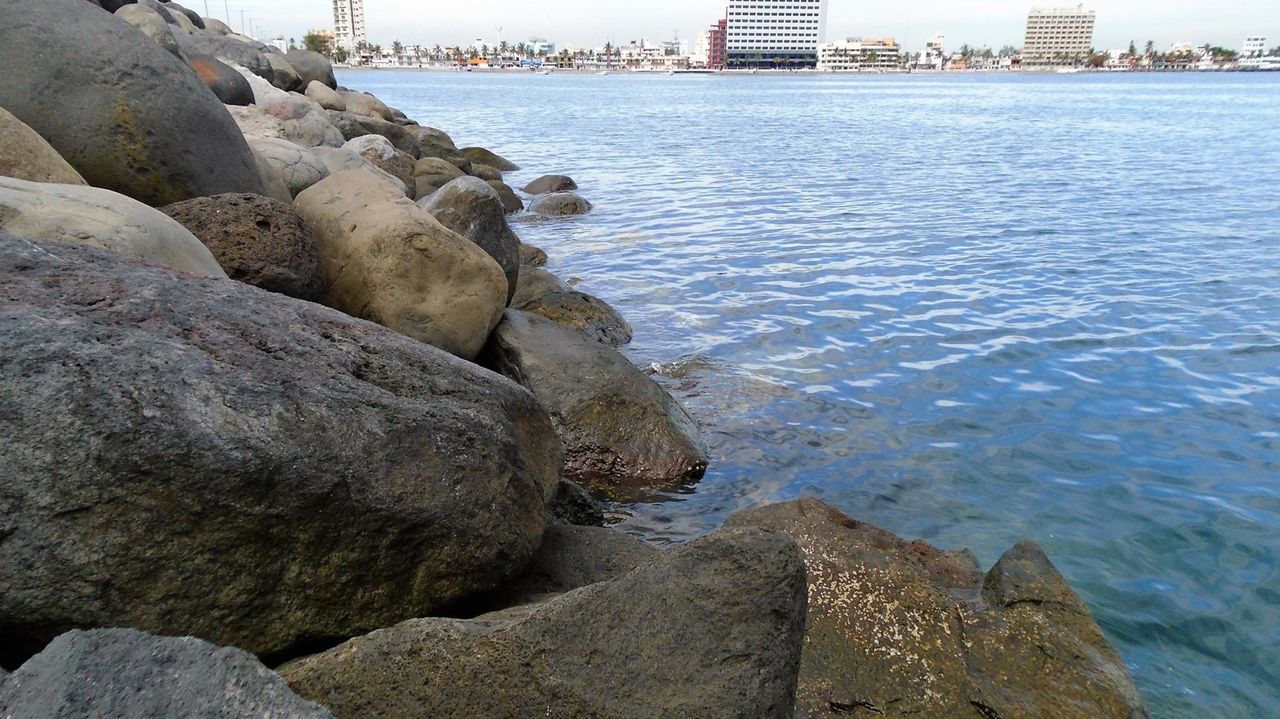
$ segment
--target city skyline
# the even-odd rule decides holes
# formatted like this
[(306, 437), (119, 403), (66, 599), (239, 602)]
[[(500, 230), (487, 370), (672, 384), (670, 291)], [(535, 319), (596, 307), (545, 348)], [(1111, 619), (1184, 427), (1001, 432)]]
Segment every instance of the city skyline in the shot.
[[(430, 45), (481, 40), (496, 42), (498, 25), (502, 25), (502, 39), (515, 43), (534, 36), (547, 37), (561, 46), (596, 47), (609, 40), (616, 44), (640, 39), (665, 40), (677, 35), (690, 43), (724, 13), (723, 0), (655, 0), (600, 9), (600, 3), (587, 0), (547, 0), (532, 7), (493, 0), (477, 0), (460, 7), (434, 7), (428, 15), (413, 0), (367, 0), (366, 9), (369, 41), (386, 45), (397, 39), (405, 43)], [(872, 6), (852, 0), (830, 0), (827, 41), (852, 37), (894, 37), (907, 49), (918, 49), (938, 31), (946, 36), (949, 49), (964, 45), (997, 47), (1022, 44), (1027, 15), (1032, 7), (1075, 6), (1076, 2), (1027, 2), (1023, 0), (984, 0), (963, 4), (926, 0), (903, 7)], [(1153, 40), (1159, 48), (1181, 41), (1237, 47), (1250, 35), (1280, 36), (1280, 8), (1271, 0), (1226, 0), (1210, 7), (1199, 1), (1101, 0), (1084, 4), (1098, 13), (1095, 47), (1105, 50)], [(211, 0), (207, 8), (214, 17), (221, 17), (229, 4), (233, 28), (240, 29), (240, 11), (260, 34), (300, 38), (308, 29), (332, 27), (332, 0)], [(205, 11), (200, 0), (187, 3), (198, 11)]]

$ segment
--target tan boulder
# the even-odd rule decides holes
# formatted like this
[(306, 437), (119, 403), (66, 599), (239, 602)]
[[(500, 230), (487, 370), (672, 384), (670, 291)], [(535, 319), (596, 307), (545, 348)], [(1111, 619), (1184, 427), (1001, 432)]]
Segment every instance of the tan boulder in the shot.
[(347, 108), (345, 101), (337, 92), (320, 81), (312, 80), (305, 89), (305, 95), (320, 105), (323, 109), (345, 112)]
[(88, 184), (57, 151), (35, 131), (4, 109), (0, 107), (0, 175), (35, 182), (81, 185)]

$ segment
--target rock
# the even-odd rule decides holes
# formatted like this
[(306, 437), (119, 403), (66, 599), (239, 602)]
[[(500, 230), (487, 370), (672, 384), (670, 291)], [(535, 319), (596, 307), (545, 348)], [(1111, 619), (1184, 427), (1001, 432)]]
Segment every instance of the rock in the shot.
[(161, 15), (167, 23), (175, 28), (175, 32), (185, 34), (195, 33), (200, 29), (181, 11), (170, 5), (154, 0), (137, 0), (139, 5), (155, 11)]
[(444, 158), (454, 156), (459, 156), (459, 151), (451, 137), (443, 131), (435, 128), (420, 126), (414, 126), (407, 129), (413, 136), (421, 148), (421, 156), (439, 157)]
[(234, 34), (234, 31), (224, 22), (215, 18), (205, 17), (203, 19), (206, 31), (214, 35), (227, 36)]
[(796, 707), (798, 716), (819, 717), (861, 711), (869, 715), (900, 717), (1146, 717), (1125, 665), (1109, 647), (1087, 611), (1035, 545), (1019, 544), (984, 579), (969, 552), (943, 552), (921, 541), (909, 543), (879, 529), (853, 520), (813, 498), (736, 513), (725, 526), (764, 529), (794, 537), (805, 556), (809, 585), (809, 620)]
[(472, 163), (471, 168), (468, 174), (485, 181), (502, 181), (502, 173), (490, 166), (478, 163)]
[(116, 17), (132, 25), (166, 51), (175, 56), (181, 58), (181, 54), (178, 43), (170, 29), (170, 25), (158, 12), (142, 5), (130, 4), (122, 7), (114, 13)]
[[(224, 192), (262, 192), (262, 186), (247, 144), (219, 102), (185, 65), (127, 23), (80, 0), (47, 0), (36, 3), (0, 2), (0, 104), (46, 139), (91, 185), (107, 188), (154, 206)], [(110, 39), (109, 52), (102, 47)]]
[(250, 69), (234, 61), (224, 57), (224, 61), (243, 76), (250, 85), (254, 93), (254, 104), (261, 108), (266, 108), (274, 103), (289, 100), (292, 96), (287, 92), (275, 87), (269, 80), (265, 79)]
[(296, 208), (312, 227), (321, 258), (322, 272), (330, 287), (324, 304), (375, 322), (469, 360), (475, 358), (500, 318), (507, 299), (507, 281), (499, 265), (477, 245), (443, 227), (431, 215), (403, 196), (398, 187), (368, 173), (357, 170), (338, 173), (296, 197)]
[(415, 191), (416, 199), (420, 200), (426, 198), (450, 182), (465, 176), (463, 172), (449, 162), (436, 158), (421, 158), (415, 163), (414, 172)]
[(369, 94), (358, 92), (338, 92), (347, 107), (347, 112), (358, 115), (390, 122), (392, 121), (393, 116), (389, 108), (377, 98)]
[(576, 526), (604, 526), (605, 518), (600, 504), (581, 486), (569, 480), (561, 479), (548, 506), (548, 512), (559, 522)]
[(202, 30), (206, 28), (205, 23), (202, 17), (193, 11), (177, 3), (169, 1), (165, 3), (171, 14), (180, 14), (186, 17), (195, 28)]
[(565, 447), (564, 476), (591, 487), (628, 489), (678, 485), (701, 478), (709, 462), (695, 422), (672, 397), (617, 351), (593, 340), (576, 329), (518, 310), (508, 310), (485, 348), (480, 363), (523, 384), (545, 405)]
[(577, 328), (594, 340), (616, 347), (629, 343), (632, 338), (632, 329), (623, 317), (603, 300), (574, 289), (546, 270), (536, 267), (522, 266), (519, 270), (519, 278), (516, 292), (508, 305), (513, 308), (536, 314), (559, 323)]
[(56, 719), (74, 717), (181, 717), (193, 719), (219, 719), (225, 717), (296, 717), (300, 719), (331, 719), (329, 711), (294, 694), (283, 679), (250, 654), (236, 648), (221, 648), (195, 638), (158, 637), (127, 628), (66, 632), (20, 668), (0, 690), (0, 715), (28, 719)]
[(432, 194), (419, 200), (418, 204), (444, 226), (476, 244), (498, 263), (506, 278), (507, 289), (506, 302), (515, 293), (519, 275), (519, 240), (507, 223), (501, 201), (496, 192), (484, 181), (474, 177), (460, 177), (449, 182)]
[(186, 229), (157, 210), (108, 190), (83, 186), (36, 183), (0, 176), (0, 232), (26, 240), (90, 245), (110, 250), (123, 256), (163, 265), (196, 275), (225, 279), (225, 274), (211, 253)]
[(0, 106), (0, 176), (16, 178), (33, 182), (85, 185), (85, 181), (48, 142), (19, 119)]
[(271, 53), (263, 53), (272, 70), (272, 76), (271, 81), (274, 86), (285, 91), (302, 90), (305, 86), (299, 74), (283, 56)]
[(285, 665), (278, 670), (299, 694), (325, 704), (338, 718), (373, 716), (395, 719), (411, 717), (606, 717), (625, 719), (645, 717), (768, 718), (790, 717), (804, 621), (805, 585), (802, 561), (790, 540), (764, 533), (720, 532), (675, 549), (614, 580), (594, 584), (543, 603), (464, 621), (434, 618), (413, 620), (352, 640), (332, 650)]
[(287, 51), (286, 58), (298, 73), (305, 85), (313, 82), (317, 82), (332, 89), (338, 87), (333, 71), (331, 62), (321, 54), (306, 50), (296, 49)]
[(329, 176), (328, 168), (312, 149), (303, 147), (283, 139), (271, 138), (249, 138), (250, 145), (272, 166), (280, 172), (291, 194), (295, 197), (301, 192)]
[(225, 107), (246, 139), (265, 138), (284, 139), (285, 131), (283, 122), (278, 118), (268, 114), (256, 105), (246, 106), (230, 106)]
[(162, 211), (176, 220), (198, 238), (209, 249), (230, 278), (270, 291), (309, 301), (317, 301), (323, 293), (323, 283), (319, 269), (319, 256), (309, 229), (290, 204), (258, 195), (229, 194), (205, 198), (199, 198), (163, 207)]
[(283, 173), (264, 156), (254, 150), (253, 153), (264, 188), (264, 196), (269, 197), (287, 203), (291, 203), (293, 196), (284, 180)]
[(497, 191), (504, 208), (505, 213), (510, 214), (518, 212), (524, 209), (524, 203), (509, 186), (499, 180), (494, 181), (492, 180), (487, 183)]
[(4, 468), (4, 542), (0, 543), (0, 661), (9, 665), (69, 628), (128, 626), (156, 633), (190, 635), (264, 655), (286, 656), (303, 647), (354, 636), (434, 611), (464, 596), (496, 588), (522, 568), (541, 543), (547, 498), (558, 480), (560, 450), (543, 408), (515, 384), (411, 339), (324, 308), (230, 281), (198, 279), (127, 261), (95, 248), (0, 239), (0, 455)]
[(578, 189), (578, 185), (572, 178), (562, 175), (544, 175), (526, 185), (523, 189), (526, 194), (537, 195), (573, 191)]
[(549, 218), (587, 214), (593, 208), (592, 204), (574, 192), (559, 192), (540, 196), (531, 203), (529, 209), (532, 213)]
[(270, 85), (276, 73), (262, 48), (241, 41), (232, 36), (223, 36), (204, 33), (190, 34), (178, 32), (175, 37), (184, 56), (202, 55), (215, 57), (234, 66), (240, 66)]
[(350, 150), (342, 148), (317, 147), (313, 149), (327, 167), (331, 175), (348, 170), (359, 170), (374, 174), (382, 179), (395, 185), (401, 190), (401, 194), (407, 197), (412, 195), (411, 189), (399, 179), (378, 167), (362, 156)]
[(342, 147), (357, 154), (375, 166), (395, 177), (407, 186), (414, 181), (415, 162), (413, 158), (393, 147), (385, 137), (378, 135), (367, 135), (347, 141)]
[(215, 58), (195, 55), (189, 58), (187, 63), (205, 85), (211, 89), (220, 101), (226, 105), (239, 106), (253, 105), (255, 98), (252, 88), (249, 83), (240, 73)]
[(475, 163), (479, 163), (490, 166), (500, 171), (505, 172), (519, 170), (519, 166), (484, 148), (478, 147), (466, 147), (459, 150), (460, 154)]
[(382, 135), (391, 141), (394, 147), (416, 159), (420, 156), (421, 151), (414, 136), (402, 126), (375, 118), (367, 117), (349, 112), (341, 113), (326, 110), (331, 122), (339, 129), (346, 141), (370, 134)]
[(538, 247), (530, 245), (526, 243), (522, 243), (519, 249), (520, 262), (523, 266), (540, 267), (544, 266), (548, 260), (547, 253)]
[(305, 92), (306, 96), (318, 103), (323, 109), (341, 112), (346, 112), (346, 105), (342, 98), (333, 90), (326, 85), (313, 79), (307, 86)]
[(318, 104), (303, 96), (294, 96), (290, 95), (260, 106), (263, 112), (280, 120), (284, 131), (284, 138), (302, 147), (316, 147), (320, 146), (341, 147), (346, 141), (340, 131), (331, 123), (327, 114)]

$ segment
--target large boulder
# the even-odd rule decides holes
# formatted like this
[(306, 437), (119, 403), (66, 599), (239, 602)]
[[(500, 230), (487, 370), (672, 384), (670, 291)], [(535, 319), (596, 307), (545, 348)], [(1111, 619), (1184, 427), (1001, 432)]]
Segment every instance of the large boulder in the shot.
[(312, 80), (305, 89), (305, 95), (320, 105), (323, 109), (341, 112), (346, 112), (346, 104), (340, 95), (322, 82)]
[(165, 5), (172, 15), (184, 15), (195, 29), (205, 30), (205, 23), (203, 18), (196, 12), (170, 0), (166, 0)]
[(133, 262), (96, 248), (0, 240), (0, 466), (4, 466), (0, 553), (0, 662), (9, 665), (70, 628), (127, 626), (162, 634), (190, 635), (273, 657), (425, 615), (468, 594), (494, 589), (522, 568), (541, 543), (547, 498), (555, 486), (562, 458), (545, 410), (519, 386), (419, 342), (331, 310), (227, 280), (197, 279)]
[(187, 63), (200, 79), (217, 97), (224, 105), (239, 106), (253, 105), (255, 98), (251, 85), (240, 73), (213, 57), (194, 55), (187, 59)]
[(223, 21), (215, 18), (205, 17), (203, 19), (206, 31), (215, 35), (227, 36), (235, 34), (232, 28)]
[(80, 0), (46, 0), (36, 3), (0, 2), (0, 104), (45, 138), (92, 185), (110, 189), (155, 206), (197, 197), (228, 192), (261, 192), (263, 187), (247, 144), (220, 102), (184, 63), (155, 44), (133, 26)]
[(305, 88), (305, 84), (298, 73), (283, 56), (268, 52), (263, 54), (272, 70), (271, 82), (274, 86), (285, 91), (299, 91)]
[(365, 135), (348, 141), (341, 147), (361, 156), (375, 166), (395, 177), (407, 186), (414, 181), (415, 162), (413, 158), (393, 147), (388, 139), (379, 135)]
[(0, 177), (0, 232), (28, 240), (91, 245), (117, 252), (123, 256), (152, 262), (197, 275), (222, 278), (227, 276), (214, 257), (197, 238), (179, 224), (155, 209), (111, 191), (87, 186), (34, 183), (7, 177)]
[(397, 186), (369, 173), (353, 169), (330, 177), (296, 197), (296, 206), (314, 230), (323, 273), (330, 286), (324, 304), (362, 318), (368, 319), (469, 360), (475, 358), (500, 318), (507, 299), (507, 283), (501, 267), (477, 245), (447, 229), (406, 197)]
[(181, 54), (178, 42), (170, 29), (170, 25), (160, 13), (143, 5), (131, 4), (122, 7), (114, 13), (116, 17), (132, 25), (166, 51), (180, 58)]
[(25, 663), (0, 689), (0, 716), (28, 719), (68, 719), (72, 717), (180, 717), (187, 719), (222, 719), (226, 717), (285, 717), (301, 719), (331, 719), (329, 711), (296, 695), (280, 676), (268, 669), (254, 656), (236, 648), (222, 648), (195, 638), (160, 637), (129, 629), (101, 629), (88, 631), (73, 630), (56, 638), (48, 647)]
[(501, 181), (503, 176), (501, 172), (490, 166), (478, 163), (472, 163), (467, 174), (485, 181)]
[(538, 247), (522, 242), (519, 249), (520, 261), (522, 266), (537, 267), (541, 267), (545, 266), (549, 258), (546, 252)]
[(418, 204), (444, 226), (473, 242), (493, 258), (503, 270), (508, 284), (507, 301), (514, 295), (519, 277), (519, 240), (507, 223), (501, 201), (496, 192), (485, 181), (472, 177), (460, 177), (446, 184), (430, 196), (419, 200)]
[(330, 122), (326, 113), (318, 104), (304, 96), (290, 95), (259, 106), (265, 113), (280, 120), (284, 131), (284, 138), (304, 147), (316, 147), (320, 146), (341, 147), (346, 141), (340, 131)]
[(318, 147), (313, 151), (326, 166), (330, 175), (349, 170), (361, 170), (376, 175), (385, 181), (394, 184), (407, 197), (412, 197), (413, 193), (409, 185), (374, 164), (364, 157), (349, 149), (344, 148)]
[(230, 278), (270, 291), (309, 301), (316, 301), (322, 296), (323, 282), (319, 268), (319, 256), (309, 228), (289, 203), (257, 195), (228, 194), (190, 200), (161, 208), (163, 212), (176, 220), (192, 233), (209, 249)]
[(761, 532), (720, 532), (667, 552), (618, 578), (585, 587), (546, 602), (468, 620), (420, 618), (352, 640), (332, 650), (284, 665), (279, 671), (298, 694), (324, 704), (340, 719), (375, 716), (390, 719), (425, 717), (607, 717), (619, 719), (674, 717), (775, 719), (791, 716), (804, 622), (805, 580), (800, 556), (791, 540)]
[(1110, 648), (1085, 607), (1036, 546), (1025, 542), (1012, 549), (984, 578), (971, 553), (941, 551), (921, 541), (909, 543), (875, 527), (858, 522), (813, 498), (745, 511), (733, 516), (726, 526), (764, 529), (793, 537), (804, 552), (809, 585), (809, 618), (797, 700), (797, 717), (837, 716), (853, 711), (888, 717), (1040, 717), (1132, 719), (1147, 716), (1125, 665)]
[(23, 122), (0, 106), (0, 176), (9, 177), (35, 182), (63, 184), (86, 185), (85, 181), (48, 142)]
[(343, 100), (348, 112), (367, 117), (379, 119), (390, 122), (394, 119), (390, 108), (377, 98), (366, 93), (347, 91), (339, 91), (339, 95)]
[(499, 180), (491, 180), (487, 182), (498, 194), (506, 213), (511, 214), (518, 212), (524, 209), (524, 203), (510, 186)]
[(243, 67), (257, 77), (271, 85), (275, 76), (275, 72), (263, 48), (242, 41), (232, 36), (223, 36), (205, 33), (189, 34), (180, 32), (174, 35), (184, 56), (190, 57), (199, 55), (216, 57), (235, 66)]
[(520, 169), (519, 166), (489, 150), (481, 147), (467, 147), (459, 149), (459, 153), (470, 161), (490, 166), (502, 172), (515, 171)]
[(304, 84), (312, 82), (317, 82), (332, 89), (338, 87), (333, 71), (331, 62), (321, 54), (307, 50), (295, 49), (287, 52), (286, 58), (300, 76)]
[(413, 126), (406, 129), (411, 133), (421, 148), (421, 156), (446, 158), (451, 157), (461, 157), (460, 153), (451, 137), (444, 131), (434, 128), (422, 126)]
[(296, 197), (301, 192), (319, 182), (330, 174), (326, 165), (313, 149), (300, 146), (284, 139), (254, 137), (249, 139), (250, 144), (269, 164), (280, 172), (291, 194)]
[(561, 192), (570, 192), (578, 189), (576, 182), (570, 177), (563, 175), (544, 175), (527, 184), (523, 189), (525, 193), (533, 195), (540, 195)]
[(540, 196), (531, 203), (529, 207), (530, 212), (543, 217), (551, 218), (586, 214), (593, 209), (592, 204), (574, 192), (558, 192)]
[(591, 486), (622, 490), (677, 485), (701, 478), (709, 461), (695, 422), (671, 396), (616, 350), (585, 336), (581, 331), (526, 312), (508, 309), (485, 349), (482, 364), (525, 385), (546, 407), (565, 446), (565, 476)]
[(274, 103), (289, 99), (291, 94), (276, 87), (268, 80), (249, 68), (227, 57), (221, 57), (223, 61), (242, 75), (250, 85), (254, 94), (254, 103), (262, 109)]
[(428, 197), (450, 182), (465, 176), (464, 172), (448, 161), (439, 158), (425, 157), (416, 161), (414, 169), (414, 186), (416, 199), (420, 200)]
[(263, 155), (255, 150), (253, 153), (256, 164), (263, 183), (265, 196), (287, 203), (292, 203), (293, 196), (280, 169), (273, 164)]
[(576, 290), (545, 269), (519, 265), (517, 290), (509, 303), (510, 307), (539, 315), (559, 323), (577, 328), (593, 339), (612, 346), (621, 346), (630, 342), (633, 335), (631, 327), (623, 317), (609, 305), (595, 296)]
[(405, 127), (373, 117), (369, 117), (349, 112), (338, 112), (326, 111), (332, 123), (342, 134), (346, 140), (370, 134), (382, 135), (392, 142), (394, 147), (416, 159), (421, 156), (421, 149), (414, 136)]
[(227, 105), (227, 109), (246, 139), (266, 138), (285, 139), (284, 123), (279, 118), (268, 114), (256, 105), (242, 106)]

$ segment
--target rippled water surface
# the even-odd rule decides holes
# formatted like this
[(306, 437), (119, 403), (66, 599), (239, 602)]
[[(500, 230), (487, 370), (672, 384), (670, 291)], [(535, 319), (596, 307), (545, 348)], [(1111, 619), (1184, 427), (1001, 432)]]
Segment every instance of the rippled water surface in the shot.
[(340, 79), (451, 133), (459, 144), (484, 144), (525, 167), (508, 178), (516, 187), (542, 173), (571, 173), (597, 211), (577, 220), (515, 225), (523, 239), (549, 250), (552, 270), (616, 305), (637, 329), (630, 357), (654, 370), (704, 426), (714, 462), (701, 484), (616, 510), (628, 530), (672, 542), (712, 530), (736, 509), (813, 493), (865, 521), (948, 548), (970, 547), (987, 566), (1022, 536), (1039, 542), (1088, 603), (1133, 670), (1155, 716), (1280, 717), (1280, 108), (1280, 78), (1257, 75), (902, 77), (607, 77), (348, 72)]

